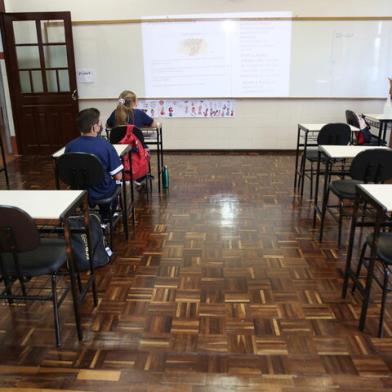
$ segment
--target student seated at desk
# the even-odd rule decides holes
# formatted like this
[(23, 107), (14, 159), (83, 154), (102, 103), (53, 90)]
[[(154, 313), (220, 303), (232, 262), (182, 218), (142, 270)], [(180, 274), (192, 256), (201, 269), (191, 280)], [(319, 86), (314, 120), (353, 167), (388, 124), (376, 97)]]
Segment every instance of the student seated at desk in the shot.
[[(89, 204), (94, 205), (94, 200), (104, 199), (110, 197), (115, 192), (116, 186), (116, 180), (122, 180), (122, 174), (123, 166), (117, 153), (113, 146), (103, 138), (97, 137), (102, 130), (102, 125), (100, 119), (100, 113), (96, 108), (91, 108), (80, 111), (77, 120), (78, 129), (82, 135), (68, 143), (65, 148), (65, 153), (78, 152), (90, 153), (96, 155), (101, 162), (105, 170), (105, 175), (104, 179), (100, 185), (88, 189)], [(100, 212), (101, 216), (104, 221), (109, 219), (109, 205), (100, 206)], [(114, 200), (111, 210), (115, 210), (118, 200)]]
[(135, 136), (145, 145), (143, 135), (141, 131), (136, 128), (151, 127), (157, 127), (157, 124), (155, 120), (149, 116), (143, 111), (139, 109), (136, 109), (137, 103), (137, 99), (135, 93), (129, 90), (125, 90), (120, 94), (117, 107), (115, 111), (113, 111), (107, 121), (107, 127), (112, 128), (119, 125), (128, 124), (135, 125), (136, 129), (134, 131)]

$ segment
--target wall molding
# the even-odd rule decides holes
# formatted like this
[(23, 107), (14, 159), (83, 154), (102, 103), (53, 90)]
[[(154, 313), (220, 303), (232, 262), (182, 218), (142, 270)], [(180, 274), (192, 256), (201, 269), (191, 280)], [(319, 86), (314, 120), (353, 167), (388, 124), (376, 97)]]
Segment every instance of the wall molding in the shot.
[(146, 18), (132, 19), (119, 19), (97, 20), (76, 20), (72, 21), (72, 25), (76, 26), (83, 25), (105, 25), (128, 24), (155, 23), (160, 23), (167, 22), (165, 23), (186, 22), (209, 21), (223, 21), (225, 20), (242, 21), (314, 21), (381, 21), (392, 20), (392, 16), (339, 16), (341, 17), (333, 16), (327, 16), (323, 17), (311, 16), (307, 17), (296, 16), (292, 17), (251, 17), (231, 18), (227, 17), (213, 18), (158, 18), (150, 19)]

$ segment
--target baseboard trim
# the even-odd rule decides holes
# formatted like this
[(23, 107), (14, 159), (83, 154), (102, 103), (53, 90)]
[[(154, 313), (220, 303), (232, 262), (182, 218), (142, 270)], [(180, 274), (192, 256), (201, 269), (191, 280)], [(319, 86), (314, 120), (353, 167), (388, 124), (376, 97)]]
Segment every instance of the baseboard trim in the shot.
[(177, 149), (164, 149), (165, 154), (187, 155), (185, 154), (202, 155), (212, 154), (215, 155), (223, 155), (228, 154), (239, 155), (243, 154), (244, 155), (272, 155), (270, 154), (277, 155), (296, 155), (296, 150), (271, 149), (202, 149), (204, 150), (188, 149), (184, 150), (184, 149), (179, 150)]

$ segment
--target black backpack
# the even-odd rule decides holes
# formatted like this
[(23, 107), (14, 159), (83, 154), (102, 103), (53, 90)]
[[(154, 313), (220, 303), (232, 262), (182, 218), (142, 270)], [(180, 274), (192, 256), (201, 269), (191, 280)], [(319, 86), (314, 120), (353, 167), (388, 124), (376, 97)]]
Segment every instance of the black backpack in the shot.
[[(89, 265), (87, 241), (87, 235), (84, 233), (80, 233), (72, 232), (72, 230), (84, 230), (84, 217), (82, 216), (69, 217), (69, 225), (71, 232), (71, 238), (74, 260), (80, 272), (83, 271), (89, 270), (90, 266)], [(102, 230), (100, 218), (94, 214), (90, 214), (89, 218), (93, 265), (96, 268), (106, 265), (110, 260), (106, 247), (105, 241)]]

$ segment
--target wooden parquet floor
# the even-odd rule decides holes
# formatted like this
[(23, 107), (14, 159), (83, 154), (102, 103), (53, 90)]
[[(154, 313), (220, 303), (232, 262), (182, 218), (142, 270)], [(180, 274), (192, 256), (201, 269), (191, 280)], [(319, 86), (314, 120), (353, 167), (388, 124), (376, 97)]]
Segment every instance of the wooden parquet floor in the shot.
[[(55, 349), (51, 305), (38, 303), (0, 306), (0, 390), (20, 390), (147, 391), (211, 392), (216, 391), (392, 391), (392, 307), (386, 309), (385, 339), (376, 339), (380, 302), (379, 291), (374, 290), (365, 332), (361, 333), (357, 327), (362, 297), (357, 293), (341, 300), (342, 274), (346, 250), (336, 248), (336, 224), (328, 217), (324, 242), (320, 245), (312, 225), (311, 201), (301, 201), (292, 193), (294, 155), (180, 154), (166, 156), (171, 178), (170, 191), (160, 197), (155, 190), (151, 199), (138, 195), (136, 228), (127, 243), (120, 231), (116, 236), (117, 256), (113, 263), (98, 271), (99, 306), (93, 310), (91, 298), (82, 306), (82, 318), (85, 338), (82, 344), (77, 341), (70, 295), (60, 310), (63, 344), (61, 349)], [(54, 187), (52, 161), (42, 158), (16, 159), (10, 166), (13, 188), (50, 189)]]

